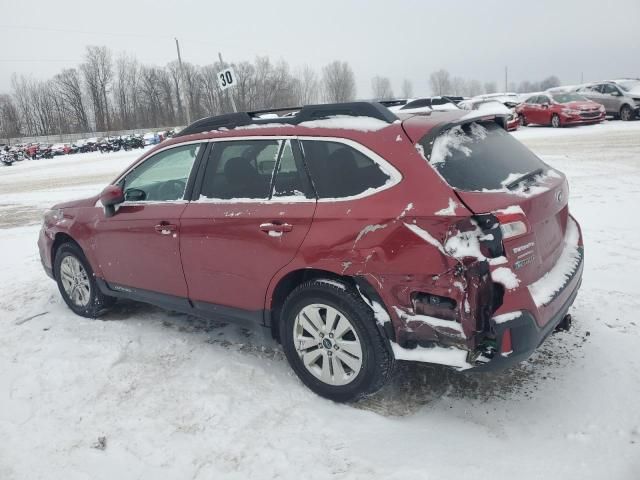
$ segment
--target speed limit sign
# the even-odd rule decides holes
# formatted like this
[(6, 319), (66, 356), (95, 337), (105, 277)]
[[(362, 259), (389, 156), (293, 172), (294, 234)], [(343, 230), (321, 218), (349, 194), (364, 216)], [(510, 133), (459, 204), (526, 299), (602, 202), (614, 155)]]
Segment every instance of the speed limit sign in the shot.
[(231, 87), (235, 86), (236, 80), (235, 74), (232, 68), (227, 68), (217, 74), (217, 78), (218, 84), (221, 90), (225, 90)]

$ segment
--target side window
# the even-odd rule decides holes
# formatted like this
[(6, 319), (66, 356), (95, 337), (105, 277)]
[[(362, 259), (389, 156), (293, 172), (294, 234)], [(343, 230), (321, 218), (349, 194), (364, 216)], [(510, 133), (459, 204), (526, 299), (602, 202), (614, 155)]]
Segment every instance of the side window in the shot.
[(550, 104), (550, 99), (546, 95), (542, 95), (538, 97), (538, 103), (543, 105), (548, 104), (546, 105)]
[(274, 182), (273, 198), (286, 197), (314, 198), (315, 196), (313, 192), (301, 158), (294, 155), (291, 141), (287, 140), (282, 149)]
[(536, 104), (537, 102), (537, 96), (533, 96), (529, 98), (528, 98), (525, 103), (530, 104)]
[(602, 92), (605, 94), (609, 95), (613, 95), (619, 93), (619, 91), (615, 85), (611, 84), (603, 84), (602, 87)]
[(319, 198), (343, 198), (357, 195), (371, 189), (383, 186), (391, 178), (380, 167), (377, 163), (362, 153), (348, 145), (342, 143), (317, 140), (301, 140), (304, 157), (311, 176), (312, 181)]
[(119, 183), (125, 194), (125, 201), (171, 201), (183, 199), (188, 179), (201, 144), (190, 144), (169, 149), (156, 154), (146, 160), (127, 174)]
[(269, 199), (272, 179), (282, 141), (278, 140), (244, 140), (242, 141), (223, 141), (215, 143), (208, 158), (201, 191), (201, 196), (218, 199)]

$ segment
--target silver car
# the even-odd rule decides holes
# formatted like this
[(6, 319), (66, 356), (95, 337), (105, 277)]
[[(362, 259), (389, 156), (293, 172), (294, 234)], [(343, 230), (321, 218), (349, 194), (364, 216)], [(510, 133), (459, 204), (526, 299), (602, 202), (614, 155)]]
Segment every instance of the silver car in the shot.
[(579, 87), (575, 90), (587, 98), (604, 106), (608, 115), (612, 115), (626, 121), (633, 119), (640, 116), (640, 80), (628, 79), (595, 83)]

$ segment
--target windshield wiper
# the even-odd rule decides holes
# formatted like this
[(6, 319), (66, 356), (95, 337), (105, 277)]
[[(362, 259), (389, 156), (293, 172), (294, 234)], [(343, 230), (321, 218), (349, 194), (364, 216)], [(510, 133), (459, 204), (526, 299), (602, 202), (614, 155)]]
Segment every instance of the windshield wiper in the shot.
[(542, 175), (544, 169), (540, 168), (523, 175), (515, 180), (506, 185), (506, 189), (512, 190), (516, 188), (520, 184), (528, 180), (532, 180), (536, 176)]

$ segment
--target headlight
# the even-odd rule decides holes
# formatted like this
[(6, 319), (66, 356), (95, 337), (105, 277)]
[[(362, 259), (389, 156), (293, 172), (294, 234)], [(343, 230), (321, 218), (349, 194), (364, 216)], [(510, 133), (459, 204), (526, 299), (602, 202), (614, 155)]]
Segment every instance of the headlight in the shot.
[(599, 111), (604, 113), (605, 112), (605, 108), (602, 104), (601, 106), (600, 104)]
[(47, 224), (51, 224), (56, 223), (61, 220), (63, 219), (63, 210), (61, 209), (49, 209), (51, 210), (46, 210), (44, 214), (44, 223)]
[(568, 115), (579, 115), (580, 113), (580, 111), (571, 109), (563, 109), (562, 112)]

